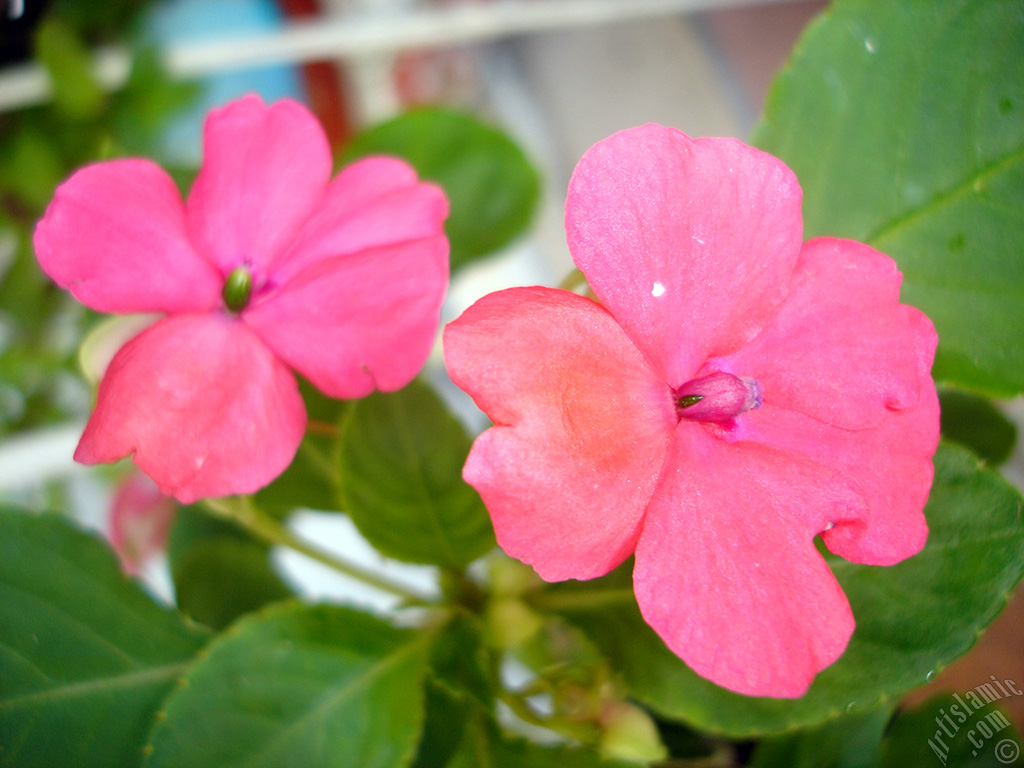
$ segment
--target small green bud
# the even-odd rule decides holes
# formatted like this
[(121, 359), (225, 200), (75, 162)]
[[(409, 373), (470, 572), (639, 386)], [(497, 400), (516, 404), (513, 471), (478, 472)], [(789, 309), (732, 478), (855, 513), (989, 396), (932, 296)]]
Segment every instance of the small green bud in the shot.
[(494, 594), (503, 597), (519, 597), (542, 586), (544, 583), (531, 567), (520, 562), (504, 556), (499, 556), (491, 561), (490, 572), (492, 590)]
[(668, 752), (660, 736), (653, 720), (645, 711), (630, 703), (619, 701), (611, 701), (606, 704), (600, 719), (602, 734), (599, 745), (599, 752), (608, 759), (620, 759), (645, 763), (664, 760), (668, 757)]
[(252, 275), (247, 266), (242, 265), (235, 268), (228, 276), (224, 284), (222, 294), (225, 304), (229, 310), (235, 313), (241, 312), (248, 305), (251, 295), (253, 284)]
[(492, 648), (507, 650), (520, 647), (542, 629), (545, 619), (520, 600), (509, 598), (499, 598), (490, 602), (485, 610), (484, 629), (485, 639)]

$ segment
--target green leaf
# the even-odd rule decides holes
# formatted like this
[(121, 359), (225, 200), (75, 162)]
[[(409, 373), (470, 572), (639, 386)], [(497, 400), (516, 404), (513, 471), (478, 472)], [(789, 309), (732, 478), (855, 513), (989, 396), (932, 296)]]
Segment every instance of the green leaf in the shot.
[(891, 706), (840, 717), (810, 728), (766, 739), (757, 746), (750, 768), (876, 768), (880, 757), (882, 737), (892, 716)]
[(940, 341), (935, 368), (936, 378), (995, 395), (1012, 396), (1024, 388), (1024, 260), (1020, 246), (1024, 238), (1024, 20), (1019, 0), (909, 0), (902, 2), (839, 0), (807, 30), (770, 91), (765, 116), (753, 141), (790, 164), (804, 187), (805, 236), (834, 235), (865, 241), (895, 258), (904, 274), (902, 300), (923, 310), (935, 322)]
[(339, 509), (339, 493), (336, 460), (341, 422), (350, 402), (327, 397), (306, 381), (300, 378), (300, 388), (309, 418), (306, 434), (291, 465), (273, 482), (256, 493), (255, 502), (258, 508), (281, 520), (295, 510), (301, 508), (322, 511), (330, 511)]
[(467, 718), (467, 703), (445, 688), (430, 682), (426, 687), (425, 718), (422, 734), (415, 758), (411, 764), (411, 768), (445, 768), (453, 758), (464, 734)]
[(152, 735), (148, 768), (212, 766), (219, 768), (263, 768), (301, 766), (308, 768), (385, 768), (409, 764), (423, 723), (423, 681), (429, 658), (431, 634), (397, 629), (367, 614), (340, 607), (279, 604), (241, 621), (211, 645), (208, 655), (198, 662), (167, 701), (166, 708)]
[(357, 136), (347, 153), (348, 160), (372, 154), (390, 154), (402, 157), (414, 166), (422, 178), (439, 183), (448, 195), (451, 209), (446, 228), (451, 244), (451, 265), (453, 271), (472, 260), (505, 246), (526, 229), (537, 207), (540, 187), (539, 177), (521, 150), (506, 134), (468, 115), (436, 109), (423, 109), (404, 114)]
[(868, 709), (925, 682), (935, 671), (970, 649), (980, 632), (997, 616), (1024, 570), (1024, 527), (1021, 495), (995, 473), (982, 467), (966, 450), (942, 445), (936, 455), (936, 478), (926, 510), (931, 532), (923, 552), (892, 567), (864, 566), (833, 558), (829, 561), (850, 602), (858, 625), (845, 654), (834, 664), (819, 674), (805, 696), (794, 701), (747, 697), (727, 691), (696, 675), (664, 646), (659, 637), (642, 621), (625, 574), (621, 569), (596, 586), (593, 582), (555, 592), (560, 613), (584, 629), (621, 675), (634, 696), (665, 717), (678, 718), (710, 730), (736, 736), (770, 733), (816, 724), (845, 713)]
[(103, 107), (105, 97), (103, 90), (94, 76), (91, 56), (75, 29), (56, 14), (51, 14), (44, 19), (37, 29), (35, 35), (35, 56), (47, 71), (50, 77), (55, 105), (67, 116), (78, 119), (86, 119), (98, 116)]
[(635, 768), (635, 763), (601, 757), (597, 752), (582, 748), (568, 747), (550, 747), (537, 745), (519, 738), (508, 738), (502, 735), (492, 723), (476, 717), (467, 726), (463, 740), (458, 751), (446, 768), (550, 768), (554, 766), (561, 768)]
[(495, 682), (491, 679), (490, 670), (491, 665), (484, 647), (479, 621), (473, 616), (459, 612), (439, 632), (434, 644), (431, 666), (432, 677), (438, 685), (459, 698), (473, 698), (483, 706), (488, 706), (494, 697)]
[(986, 699), (976, 698), (977, 707), (962, 695), (955, 696), (944, 694), (929, 700), (912, 711), (900, 713), (891, 726), (884, 742), (881, 759), (875, 764), (882, 768), (905, 768), (909, 766), (947, 765), (951, 768), (999, 768), (1024, 765), (1021, 755), (1021, 736), (1003, 712), (994, 705), (982, 706)]
[(0, 180), (5, 194), (19, 197), (18, 206), (9, 201), (8, 206), (12, 207), (27, 206), (28, 210), (20, 212), (22, 216), (35, 217), (40, 215), (52, 198), (56, 188), (67, 173), (58, 148), (50, 137), (40, 130), (38, 125), (25, 119), (16, 123), (13, 130), (5, 134), (5, 153), (0, 160)]
[(178, 607), (194, 619), (214, 629), (222, 629), (239, 617), (272, 602), (290, 597), (294, 594), (271, 567), (268, 545), (254, 539), (236, 526), (213, 518), (192, 506), (178, 509), (168, 542), (168, 554)]
[(102, 37), (109, 38), (127, 30), (131, 23), (138, 18), (140, 12), (148, 5), (152, 4), (152, 0), (106, 0), (98, 3), (93, 0), (51, 0), (52, 6), (62, 17), (66, 18), (85, 34), (91, 37)]
[(136, 584), (125, 577), (110, 548), (57, 515), (36, 515), (0, 508), (0, 765), (21, 768), (63, 766), (110, 768), (139, 765), (148, 729), (165, 694), (207, 641), (206, 633), (152, 602)]
[(428, 386), (415, 382), (397, 393), (377, 393), (355, 403), (342, 431), (340, 466), (345, 509), (364, 536), (383, 553), (402, 560), (459, 569), (495, 546), (489, 517), (477, 493), (461, 479), (461, 472), (472, 441)]
[(991, 465), (997, 466), (1005, 461), (1011, 453), (1017, 438), (1017, 429), (988, 399), (952, 389), (944, 389), (939, 392), (941, 407), (941, 430), (944, 437), (972, 450)]
[(412, 768), (445, 768), (452, 759), (463, 737), (467, 723), (475, 713), (489, 710), (493, 704), (495, 683), (489, 675), (490, 661), (484, 649), (478, 620), (468, 613), (456, 612), (438, 632), (433, 645), (430, 667), (430, 676), (426, 690), (426, 718), (422, 736)]
[(201, 90), (201, 85), (196, 81), (186, 81), (173, 77), (166, 71), (158, 49), (149, 45), (133, 51), (132, 65), (127, 82), (111, 96), (110, 122), (120, 145), (128, 155), (151, 155), (160, 151), (160, 143), (169, 121), (194, 104)]

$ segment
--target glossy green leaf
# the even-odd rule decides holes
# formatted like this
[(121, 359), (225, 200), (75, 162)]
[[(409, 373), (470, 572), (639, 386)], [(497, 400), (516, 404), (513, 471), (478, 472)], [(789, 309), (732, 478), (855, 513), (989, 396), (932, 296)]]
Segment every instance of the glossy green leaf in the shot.
[(1017, 428), (987, 398), (951, 389), (944, 389), (939, 392), (941, 407), (941, 430), (944, 437), (972, 450), (991, 465), (996, 466), (1004, 462), (1010, 455), (1017, 439)]
[(291, 597), (294, 593), (275, 572), (270, 561), (269, 547), (230, 523), (214, 519), (194, 507), (186, 507), (178, 510), (168, 543), (168, 554), (178, 607), (194, 619), (214, 629), (222, 629), (239, 617), (260, 608), (268, 603)]
[(0, 765), (22, 768), (64, 766), (107, 768), (139, 765), (149, 728), (163, 698), (207, 641), (207, 633), (154, 603), (134, 582), (125, 577), (113, 552), (105, 544), (57, 515), (36, 516), (13, 510), (0, 510)]
[(451, 263), (453, 271), (474, 259), (488, 254), (508, 244), (525, 230), (532, 218), (539, 199), (540, 183), (537, 173), (518, 146), (504, 133), (468, 115), (436, 109), (423, 109), (404, 114), (357, 137), (347, 153), (349, 159), (372, 154), (391, 154), (405, 158), (416, 168), (422, 178), (440, 183), (449, 198), (451, 209), (446, 228), (451, 244)]
[(851, 604), (858, 625), (846, 652), (835, 664), (820, 673), (805, 696), (793, 701), (740, 696), (699, 677), (672, 654), (639, 615), (626, 572), (620, 568), (601, 584), (587, 583), (554, 592), (560, 612), (585, 630), (622, 676), (633, 694), (665, 717), (682, 719), (703, 728), (736, 736), (775, 732), (816, 724), (841, 714), (868, 709), (925, 682), (937, 670), (970, 649), (981, 630), (995, 618), (1024, 571), (1024, 525), (1020, 493), (962, 449), (943, 445), (936, 456), (936, 478), (926, 510), (931, 530), (923, 552), (893, 567), (871, 567), (830, 557), (830, 563)]
[(931, 699), (914, 709), (898, 715), (888, 731), (878, 763), (879, 768), (907, 768), (911, 766), (948, 766), (952, 768), (999, 768), (1024, 766), (1021, 736), (1004, 712), (998, 709), (998, 703), (981, 706), (987, 699), (977, 698), (978, 708), (965, 699), (964, 694), (944, 695)]
[(813, 727), (765, 739), (757, 745), (750, 768), (877, 768), (881, 750), (882, 737), (892, 716), (891, 706), (884, 706), (878, 709), (846, 715)]
[(341, 484), (346, 510), (365, 537), (385, 554), (406, 561), (434, 564), (459, 569), (489, 550), (495, 544), (489, 518), (477, 493), (462, 480), (461, 472), (472, 441), (428, 386), (416, 382), (396, 393), (377, 393), (355, 403), (343, 427), (340, 458)]
[(423, 723), (423, 682), (429, 660), (430, 634), (397, 629), (367, 614), (340, 607), (279, 604), (241, 621), (211, 645), (208, 655), (195, 665), (167, 702), (163, 715), (152, 734), (148, 768), (190, 768), (207, 765), (222, 768), (264, 768), (302, 766), (306, 768), (391, 768), (409, 764)]
[(755, 133), (755, 144), (782, 158), (794, 169), (804, 189), (805, 236), (834, 235), (865, 241), (895, 258), (904, 274), (902, 300), (923, 309), (934, 320), (940, 340), (935, 369), (937, 378), (996, 395), (1012, 395), (1024, 390), (1024, 233), (1024, 18), (1019, 0), (908, 0), (901, 2), (838, 0), (804, 35), (770, 91), (763, 123)]

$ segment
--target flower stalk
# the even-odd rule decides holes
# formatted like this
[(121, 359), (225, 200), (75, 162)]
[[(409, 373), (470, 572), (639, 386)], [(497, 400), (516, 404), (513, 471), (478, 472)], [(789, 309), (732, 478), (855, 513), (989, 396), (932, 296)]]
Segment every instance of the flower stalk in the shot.
[(284, 525), (258, 509), (249, 497), (207, 498), (203, 502), (203, 508), (214, 516), (238, 525), (256, 537), (270, 544), (288, 547), (340, 573), (381, 591), (397, 596), (410, 605), (431, 605), (435, 603), (432, 597), (379, 574), (374, 573), (333, 553), (329, 553), (305, 541)]

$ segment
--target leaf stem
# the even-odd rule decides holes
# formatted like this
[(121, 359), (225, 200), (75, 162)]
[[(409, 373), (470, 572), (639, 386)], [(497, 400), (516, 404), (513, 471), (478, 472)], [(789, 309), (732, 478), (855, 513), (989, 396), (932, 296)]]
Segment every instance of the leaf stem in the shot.
[(335, 490), (336, 492), (340, 492), (340, 485), (338, 479), (338, 473), (334, 465), (324, 452), (312, 444), (308, 440), (304, 440), (300, 445), (299, 452), (303, 454), (320, 474)]
[(432, 597), (368, 570), (339, 556), (316, 547), (300, 538), (284, 525), (257, 508), (249, 497), (205, 498), (203, 505), (207, 511), (217, 517), (234, 523), (258, 538), (270, 544), (285, 546), (306, 556), (338, 572), (377, 589), (401, 598), (411, 605), (433, 605), (437, 603)]
[(307, 423), (307, 429), (310, 433), (321, 436), (332, 438), (338, 437), (340, 431), (337, 425), (328, 422), (311, 419)]

